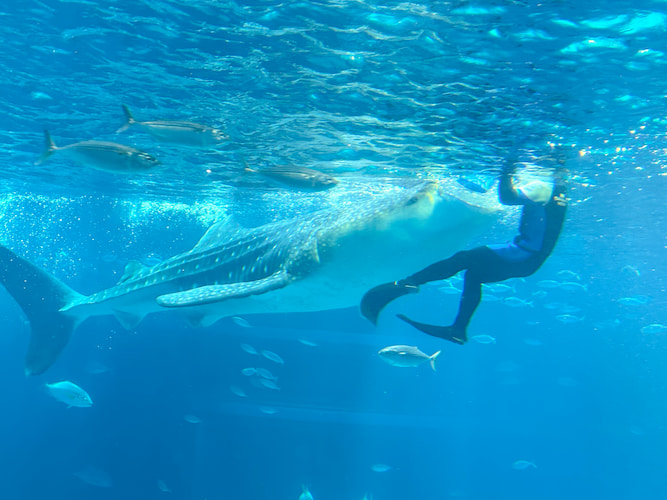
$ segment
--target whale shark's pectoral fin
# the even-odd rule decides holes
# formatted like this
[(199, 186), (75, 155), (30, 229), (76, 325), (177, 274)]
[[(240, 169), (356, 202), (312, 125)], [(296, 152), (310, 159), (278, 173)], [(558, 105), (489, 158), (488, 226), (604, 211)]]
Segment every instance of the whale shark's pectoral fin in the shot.
[(130, 330), (134, 329), (143, 319), (144, 315), (137, 314), (118, 310), (113, 309), (113, 313), (116, 318), (121, 324), (125, 329)]
[(230, 299), (237, 299), (269, 292), (286, 286), (291, 280), (287, 272), (281, 271), (263, 279), (247, 282), (233, 283), (221, 285), (208, 285), (181, 292), (163, 295), (157, 297), (157, 302), (160, 306), (173, 308), (205, 305)]

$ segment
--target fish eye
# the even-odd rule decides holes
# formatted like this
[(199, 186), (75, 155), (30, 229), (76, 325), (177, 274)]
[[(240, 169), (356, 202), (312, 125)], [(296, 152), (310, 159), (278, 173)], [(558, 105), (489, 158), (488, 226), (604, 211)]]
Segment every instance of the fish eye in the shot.
[(415, 196), (411, 198), (406, 202), (405, 206), (410, 206), (416, 204), (419, 200), (420, 199), (416, 196)]

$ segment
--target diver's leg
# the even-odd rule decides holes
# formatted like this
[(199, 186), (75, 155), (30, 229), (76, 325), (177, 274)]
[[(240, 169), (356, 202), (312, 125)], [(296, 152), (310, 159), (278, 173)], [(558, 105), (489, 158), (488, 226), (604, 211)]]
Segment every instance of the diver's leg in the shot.
[(402, 296), (419, 291), (419, 286), (428, 282), (445, 279), (474, 264), (480, 254), (484, 254), (483, 249), (489, 249), (486, 247), (480, 247), (471, 250), (458, 252), (451, 257), (435, 263), (412, 275), (399, 281), (387, 283), (377, 286), (367, 292), (363, 297), (360, 304), (361, 314), (374, 324), (377, 324), (379, 314), (390, 302)]
[(474, 273), (468, 271), (465, 278), (463, 291), (456, 320), (451, 326), (446, 327), (417, 322), (403, 314), (398, 314), (398, 318), (406, 322), (417, 329), (429, 335), (453, 342), (462, 345), (467, 341), (467, 327), (475, 311), (481, 300), (481, 283)]
[(397, 282), (399, 284), (418, 286), (429, 282), (447, 279), (470, 266), (474, 265), (476, 258), (479, 253), (481, 248), (487, 247), (480, 247), (470, 250), (458, 252), (447, 259), (442, 260), (428, 266), (420, 271)]
[[(503, 260), (498, 258), (496, 254), (487, 247), (480, 247), (463, 256), (467, 260), (474, 256), (473, 262), (466, 262), (467, 270), (464, 281), (464, 289), (461, 297), (458, 314), (454, 323), (450, 326), (445, 327), (417, 322), (400, 313), (398, 317), (412, 326), (429, 335), (441, 338), (459, 344), (464, 344), (467, 340), (467, 327), (481, 300), (482, 292), (481, 286), (487, 277), (491, 280), (504, 264)], [(436, 266), (445, 262), (441, 260)]]
[(482, 283), (474, 272), (467, 271), (464, 281), (464, 287), (457, 316), (452, 328), (460, 334), (460, 338), (467, 340), (466, 330), (468, 325), (478, 306), (481, 301), (482, 293)]

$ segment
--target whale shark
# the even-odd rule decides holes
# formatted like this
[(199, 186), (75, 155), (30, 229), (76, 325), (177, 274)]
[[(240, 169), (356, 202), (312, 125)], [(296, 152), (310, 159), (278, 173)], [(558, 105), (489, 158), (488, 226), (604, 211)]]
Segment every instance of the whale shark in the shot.
[(192, 249), (149, 267), (133, 261), (128, 264), (122, 277), (115, 286), (86, 296), (75, 291), (56, 278), (5, 247), (0, 246), (0, 281), (24, 312), (30, 324), (31, 334), (25, 361), (26, 375), (42, 374), (55, 362), (79, 324), (91, 316), (114, 315), (125, 328), (133, 328), (148, 314), (169, 310), (180, 310), (193, 324), (207, 326), (224, 317), (257, 313), (283, 313), (327, 310), (356, 306), (368, 288), (415, 271), (458, 250), (470, 238), (487, 228), (497, 208), (487, 197), (473, 193), (475, 200), (456, 192), (450, 182), (416, 181), (398, 189), (387, 190), (361, 201), (341, 204), (303, 216), (246, 229), (226, 220), (212, 225)]

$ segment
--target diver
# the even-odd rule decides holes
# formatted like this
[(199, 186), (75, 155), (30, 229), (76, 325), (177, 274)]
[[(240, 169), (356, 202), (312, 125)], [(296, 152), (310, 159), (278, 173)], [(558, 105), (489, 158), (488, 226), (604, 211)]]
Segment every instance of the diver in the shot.
[(515, 186), (512, 178), (516, 168), (515, 158), (508, 159), (501, 170), (498, 191), (500, 204), (509, 205), (522, 205), (522, 212), (518, 235), (510, 243), (483, 246), (457, 253), (447, 259), (437, 262), (402, 280), (377, 286), (366, 293), (362, 299), (360, 306), (362, 314), (373, 323), (377, 324), (378, 315), (389, 302), (404, 295), (419, 292), (419, 286), (428, 282), (446, 279), (465, 269), (464, 285), (457, 316), (452, 326), (440, 326), (417, 322), (402, 314), (396, 316), (426, 334), (463, 345), (467, 340), (467, 327), (482, 298), (482, 284), (502, 281), (511, 278), (526, 277), (538, 270), (553, 251), (563, 225), (567, 206), (566, 191), (566, 171), (563, 157), (559, 157), (552, 183), (534, 179), (523, 185)]

